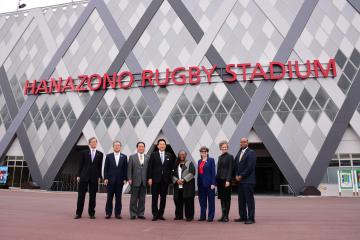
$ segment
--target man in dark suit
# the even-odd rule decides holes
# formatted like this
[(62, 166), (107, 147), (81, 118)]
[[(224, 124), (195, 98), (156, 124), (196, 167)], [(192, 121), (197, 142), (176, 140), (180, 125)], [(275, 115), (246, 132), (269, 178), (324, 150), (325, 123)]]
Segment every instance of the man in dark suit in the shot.
[(137, 216), (140, 219), (145, 219), (144, 213), (145, 209), (145, 202), (147, 181), (147, 170), (149, 158), (145, 153), (145, 142), (137, 142), (137, 152), (129, 157), (128, 170), (128, 180), (131, 187), (130, 210), (130, 219), (136, 219)]
[[(165, 220), (164, 216), (163, 216), (165, 208), (166, 202), (166, 197), (168, 189), (169, 184), (171, 179), (174, 162), (173, 158), (169, 152), (165, 152), (166, 147), (166, 143), (165, 139), (159, 139), (157, 143), (158, 151), (152, 153), (149, 160), (148, 171), (148, 183), (151, 187), (152, 195), (152, 207), (153, 221), (159, 220)], [(160, 194), (160, 205), (158, 208), (158, 200)]]
[(122, 205), (121, 201), (123, 185), (127, 182), (127, 156), (121, 153), (121, 142), (117, 140), (113, 142), (113, 146), (114, 152), (107, 155), (105, 160), (104, 173), (104, 183), (107, 187), (107, 196), (106, 209), (105, 207), (106, 213), (106, 219), (109, 219), (111, 217), (113, 209), (113, 199), (115, 194), (115, 217), (118, 219), (122, 219), (121, 215)]
[(86, 150), (81, 153), (80, 165), (77, 173), (78, 191), (77, 209), (75, 219), (81, 218), (84, 206), (85, 197), (88, 186), (89, 188), (89, 202), (88, 213), (91, 219), (95, 219), (96, 194), (98, 187), (98, 183), (101, 178), (102, 165), (103, 159), (103, 153), (97, 150), (96, 151), (97, 143), (97, 138), (93, 137), (89, 139), (89, 150)]
[(256, 156), (255, 151), (248, 147), (248, 139), (243, 137), (240, 141), (240, 150), (235, 159), (235, 172), (236, 176), (235, 178), (238, 183), (238, 196), (239, 212), (240, 218), (234, 220), (237, 222), (243, 222), (246, 224), (251, 224), (255, 223), (255, 209), (254, 192), (256, 177), (255, 178)]

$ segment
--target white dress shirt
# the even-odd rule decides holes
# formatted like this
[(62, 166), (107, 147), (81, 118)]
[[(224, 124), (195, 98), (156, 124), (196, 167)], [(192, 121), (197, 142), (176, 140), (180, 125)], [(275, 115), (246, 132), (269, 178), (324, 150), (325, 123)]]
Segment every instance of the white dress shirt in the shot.
[(144, 163), (144, 154), (138, 153), (138, 156), (140, 164), (143, 165)]
[(239, 161), (241, 161), (244, 154), (248, 147), (247, 147), (243, 149), (240, 154)]
[(120, 156), (120, 152), (116, 153), (115, 151), (114, 153), (116, 165), (117, 167), (119, 162)]
[(93, 162), (94, 159), (96, 154), (96, 148), (92, 149), (94, 148), (90, 148), (91, 156), (91, 161)]
[(163, 164), (165, 160), (165, 152), (163, 151), (159, 151), (160, 156), (162, 163)]
[[(182, 171), (181, 164), (179, 164), (178, 167), (178, 174), (179, 178), (177, 179), (181, 180), (182, 178)], [(183, 185), (179, 185), (179, 189), (182, 189), (183, 187)]]

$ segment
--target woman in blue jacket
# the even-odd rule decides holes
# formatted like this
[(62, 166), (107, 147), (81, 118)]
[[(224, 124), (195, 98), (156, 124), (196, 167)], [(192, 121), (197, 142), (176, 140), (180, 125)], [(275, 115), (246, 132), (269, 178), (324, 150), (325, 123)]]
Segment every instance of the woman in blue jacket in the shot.
[(201, 158), (198, 162), (198, 175), (197, 179), (198, 185), (198, 190), (199, 200), (201, 211), (200, 217), (199, 221), (206, 221), (206, 211), (208, 207), (208, 216), (207, 221), (212, 222), (214, 218), (215, 212), (215, 185), (216, 181), (215, 176), (215, 160), (208, 156), (209, 150), (208, 148), (204, 146), (200, 148), (200, 152)]

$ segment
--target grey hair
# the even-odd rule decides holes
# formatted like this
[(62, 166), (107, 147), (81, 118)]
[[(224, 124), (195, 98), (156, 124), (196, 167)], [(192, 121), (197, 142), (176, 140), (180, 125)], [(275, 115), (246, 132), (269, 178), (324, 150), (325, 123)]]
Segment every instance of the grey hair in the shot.
[(229, 145), (228, 141), (224, 140), (220, 142), (219, 145), (220, 150), (222, 146), (222, 145), (226, 144), (229, 149)]
[(122, 145), (122, 144), (119, 140), (115, 140), (113, 141), (113, 145), (114, 147), (115, 143), (119, 143), (121, 147)]

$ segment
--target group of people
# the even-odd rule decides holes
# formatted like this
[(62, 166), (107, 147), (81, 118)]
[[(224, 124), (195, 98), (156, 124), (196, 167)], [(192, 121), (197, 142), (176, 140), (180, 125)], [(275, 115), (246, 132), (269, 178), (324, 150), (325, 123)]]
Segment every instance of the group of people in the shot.
[[(123, 186), (128, 182), (131, 186), (130, 209), (130, 219), (144, 219), (146, 190), (147, 186), (151, 187), (152, 201), (152, 221), (165, 220), (164, 215), (169, 183), (174, 185), (175, 220), (193, 221), (194, 216), (195, 182), (197, 169), (197, 177), (198, 195), (200, 207), (200, 221), (214, 222), (215, 212), (215, 188), (217, 187), (217, 194), (221, 204), (222, 215), (217, 221), (228, 222), (231, 203), (231, 191), (233, 185), (237, 185), (239, 217), (233, 221), (248, 224), (255, 224), (255, 205), (254, 196), (256, 156), (254, 151), (248, 147), (248, 139), (243, 137), (240, 141), (240, 149), (235, 158), (228, 152), (229, 146), (227, 141), (220, 142), (219, 146), (221, 153), (218, 159), (216, 168), (215, 159), (209, 156), (209, 149), (205, 147), (200, 147), (200, 158), (196, 167), (193, 162), (187, 159), (187, 153), (182, 150), (178, 152), (177, 159), (165, 151), (167, 144), (165, 139), (158, 139), (157, 144), (158, 151), (154, 151), (149, 157), (145, 152), (145, 142), (138, 142), (136, 146), (137, 152), (128, 158), (125, 154), (121, 153), (121, 141), (113, 141), (113, 152), (106, 155), (104, 167), (104, 184), (107, 189), (107, 198), (105, 210), (106, 219), (110, 219), (114, 210), (115, 218), (121, 219)], [(102, 177), (102, 169), (103, 153), (97, 150), (97, 139), (94, 137), (89, 139), (89, 150), (83, 151), (77, 175), (78, 189), (77, 209), (75, 219), (82, 217), (86, 192), (89, 188), (89, 202), (88, 213), (91, 219), (95, 219), (96, 194), (99, 182)], [(115, 207), (112, 205), (115, 194)]]

